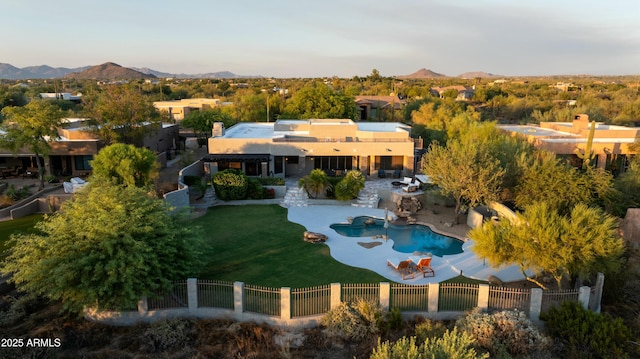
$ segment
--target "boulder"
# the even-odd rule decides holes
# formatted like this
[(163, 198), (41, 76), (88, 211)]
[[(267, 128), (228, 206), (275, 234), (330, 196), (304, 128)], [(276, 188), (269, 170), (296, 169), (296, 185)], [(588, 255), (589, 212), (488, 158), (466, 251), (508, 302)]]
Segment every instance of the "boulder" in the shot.
[(313, 232), (309, 231), (305, 231), (304, 234), (304, 241), (312, 243), (324, 243), (328, 238), (327, 236), (321, 233)]

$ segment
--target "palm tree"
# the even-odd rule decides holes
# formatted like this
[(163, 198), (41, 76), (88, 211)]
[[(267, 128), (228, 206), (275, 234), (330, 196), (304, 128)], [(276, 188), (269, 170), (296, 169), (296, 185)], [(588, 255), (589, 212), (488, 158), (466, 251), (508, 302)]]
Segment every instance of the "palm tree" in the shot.
[(298, 187), (304, 188), (310, 198), (315, 198), (326, 189), (331, 187), (331, 185), (326, 174), (323, 170), (319, 169), (313, 169), (310, 174), (301, 178), (298, 183)]

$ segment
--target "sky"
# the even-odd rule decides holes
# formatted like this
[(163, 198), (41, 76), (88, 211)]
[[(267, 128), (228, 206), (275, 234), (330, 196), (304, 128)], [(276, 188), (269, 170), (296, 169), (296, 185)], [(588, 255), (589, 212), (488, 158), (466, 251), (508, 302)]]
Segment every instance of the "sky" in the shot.
[(0, 62), (19, 67), (42, 65), (71, 68), (113, 62), (126, 67), (147, 67), (161, 72), (193, 74), (226, 71), (239, 75), (255, 75), (284, 78), (337, 76), (346, 78), (370, 75), (375, 68), (382, 76), (408, 75), (422, 68), (449, 76), (456, 76), (466, 72), (481, 71), (506, 76), (573, 75), (640, 75), (640, 1), (636, 0), (352, 0), (88, 0), (0, 0)]

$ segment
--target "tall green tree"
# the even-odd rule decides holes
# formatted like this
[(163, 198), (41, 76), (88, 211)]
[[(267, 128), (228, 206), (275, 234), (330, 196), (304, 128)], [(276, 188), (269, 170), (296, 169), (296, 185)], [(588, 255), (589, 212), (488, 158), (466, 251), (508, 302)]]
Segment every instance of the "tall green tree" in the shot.
[(612, 178), (611, 175), (601, 170), (588, 168), (582, 172), (557, 158), (554, 153), (543, 151), (536, 151), (533, 156), (521, 156), (519, 164), (521, 173), (519, 181), (515, 188), (515, 204), (520, 208), (524, 208), (536, 202), (547, 202), (551, 207), (565, 214), (578, 203), (583, 203), (589, 205), (601, 205), (602, 201), (606, 196), (610, 188)]
[(185, 216), (171, 214), (170, 209), (164, 201), (150, 197), (144, 189), (132, 186), (124, 187), (105, 182), (92, 181), (88, 187), (76, 193), (74, 200), (65, 202), (60, 210), (37, 224), (37, 233), (12, 236), (15, 246), (2, 265), (1, 272), (13, 274), (12, 280), (20, 290), (61, 302), (66, 310), (80, 314), (84, 307), (103, 309), (129, 309), (135, 306), (142, 295), (152, 297), (170, 288), (172, 281), (184, 279), (194, 274), (193, 270), (197, 264), (197, 249), (200, 244), (197, 229), (187, 222)]
[(346, 173), (344, 178), (337, 183), (334, 189), (334, 192), (337, 200), (344, 201), (352, 200), (357, 197), (359, 193), (365, 186), (365, 179), (363, 175), (360, 171), (356, 170), (351, 170)]
[(499, 161), (494, 158), (476, 142), (463, 142), (456, 139), (448, 141), (446, 146), (432, 144), (423, 159), (422, 172), (431, 177), (432, 182), (437, 186), (443, 195), (453, 197), (456, 202), (455, 211), (456, 217), (453, 222), (457, 224), (458, 217), (466, 206), (471, 207), (497, 200), (499, 196), (501, 183), (504, 171), (499, 165)]
[(224, 112), (219, 108), (210, 109), (190, 112), (184, 119), (181, 124), (182, 126), (193, 130), (198, 138), (199, 144), (208, 138), (215, 122), (223, 122), (226, 129), (237, 123), (229, 114)]
[(314, 82), (307, 85), (295, 93), (290, 100), (288, 100), (281, 118), (297, 118), (301, 119), (326, 118), (346, 118), (355, 120), (358, 113), (354, 98), (332, 90), (326, 85), (320, 82)]
[(100, 180), (119, 185), (148, 188), (153, 185), (154, 180), (158, 177), (158, 163), (153, 152), (145, 148), (139, 148), (132, 145), (117, 143), (105, 147), (98, 152), (90, 163), (92, 170), (91, 180)]
[(40, 160), (40, 155), (47, 157), (51, 150), (50, 143), (59, 137), (58, 130), (62, 125), (62, 120), (64, 113), (59, 107), (48, 101), (41, 100), (37, 101), (33, 101), (22, 107), (5, 107), (2, 111), (3, 117), (5, 118), (0, 127), (4, 133), (0, 137), (0, 147), (11, 150), (14, 154), (18, 154), (21, 150), (26, 149), (34, 154), (36, 158), (36, 163), (38, 170), (40, 182), (39, 189), (44, 188), (44, 169)]
[(107, 145), (118, 142), (141, 145), (144, 135), (161, 125), (161, 116), (150, 99), (146, 97), (136, 88), (126, 85), (111, 85), (104, 87), (101, 91), (88, 95), (85, 104), (85, 110), (91, 121), (94, 130)]
[[(601, 209), (587, 206), (581, 203), (573, 207), (567, 215), (562, 215), (553, 206), (543, 202), (530, 205), (523, 214), (517, 214), (517, 220), (502, 219), (497, 223), (490, 221), (469, 232), (469, 236), (475, 243), (472, 250), (481, 258), (486, 258), (491, 266), (497, 267), (504, 265), (518, 265), (527, 279), (546, 289), (545, 285), (534, 277), (547, 272), (556, 280), (557, 288), (562, 288), (564, 279), (577, 280), (599, 271), (610, 273), (619, 272), (622, 263), (621, 258), (624, 251), (624, 244), (617, 232), (617, 223), (615, 218), (604, 213)], [(532, 271), (534, 276), (529, 275), (526, 271)]]

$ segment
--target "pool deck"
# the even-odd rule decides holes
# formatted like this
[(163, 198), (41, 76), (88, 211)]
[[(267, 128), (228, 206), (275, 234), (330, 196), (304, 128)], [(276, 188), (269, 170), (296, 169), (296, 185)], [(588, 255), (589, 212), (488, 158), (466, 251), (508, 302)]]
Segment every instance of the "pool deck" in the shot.
[[(392, 237), (387, 241), (381, 238), (363, 237), (356, 238), (340, 235), (329, 227), (333, 223), (348, 223), (347, 217), (368, 216), (384, 219), (385, 210), (377, 208), (365, 208), (349, 206), (317, 205), (311, 205), (306, 207), (291, 207), (288, 211), (288, 219), (303, 226), (309, 231), (322, 233), (328, 236), (326, 243), (333, 258), (340, 262), (350, 266), (368, 269), (394, 282), (417, 285), (436, 283), (461, 275), (475, 279), (486, 280), (490, 274), (505, 282), (519, 281), (525, 279), (517, 266), (498, 268), (493, 268), (476, 257), (472, 250), (473, 241), (452, 233), (446, 233), (431, 226), (435, 231), (464, 240), (463, 253), (454, 255), (441, 257), (433, 256), (431, 266), (435, 272), (435, 277), (424, 278), (419, 272), (412, 278), (402, 279), (401, 275), (386, 263), (388, 259), (406, 260), (412, 254), (396, 252), (393, 248)], [(380, 242), (377, 246), (370, 248), (364, 247), (357, 242)]]

